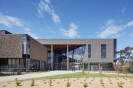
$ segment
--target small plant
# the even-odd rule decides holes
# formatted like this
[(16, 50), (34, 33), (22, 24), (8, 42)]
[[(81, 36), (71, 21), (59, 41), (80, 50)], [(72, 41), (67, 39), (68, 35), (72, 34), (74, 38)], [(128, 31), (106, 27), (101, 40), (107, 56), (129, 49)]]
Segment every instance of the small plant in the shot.
[(22, 81), (19, 81), (16, 77), (16, 85), (19, 86), (20, 86), (21, 82)]
[(9, 81), (8, 84), (11, 84)]
[(48, 83), (46, 81), (46, 80), (44, 80), (44, 84)]
[(35, 85), (35, 80), (33, 78), (31, 81), (31, 87)]
[(125, 84), (121, 82), (117, 82), (118, 86), (119, 87), (123, 88), (123, 84)]
[(83, 82), (83, 86), (84, 88), (88, 87), (88, 84), (86, 83), (86, 79), (84, 84)]
[(66, 87), (70, 87), (71, 85), (71, 83), (70, 83), (68, 78), (66, 85)]
[(57, 82), (58, 85), (60, 82)]
[(52, 86), (52, 79), (50, 79), (49, 82), (49, 86)]
[(104, 88), (104, 84), (102, 79), (100, 79), (100, 83)]
[(3, 85), (3, 87), (6, 87), (6, 85)]

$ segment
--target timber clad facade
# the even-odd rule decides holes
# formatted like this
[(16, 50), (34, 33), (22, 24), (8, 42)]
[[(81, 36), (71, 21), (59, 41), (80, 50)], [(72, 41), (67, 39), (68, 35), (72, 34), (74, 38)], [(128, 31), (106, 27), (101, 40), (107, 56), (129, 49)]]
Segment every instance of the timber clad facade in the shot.
[(115, 58), (116, 54), (116, 39), (38, 39), (36, 40), (32, 38), (28, 35), (24, 34), (12, 34), (9, 32), (4, 30), (0, 30), (0, 71), (17, 71), (19, 70), (24, 71), (28, 71), (47, 70), (70, 70), (73, 68), (79, 70), (83, 67), (82, 66), (86, 69), (93, 70), (99, 70), (101, 67), (102, 69), (103, 70), (113, 70), (113, 62)]

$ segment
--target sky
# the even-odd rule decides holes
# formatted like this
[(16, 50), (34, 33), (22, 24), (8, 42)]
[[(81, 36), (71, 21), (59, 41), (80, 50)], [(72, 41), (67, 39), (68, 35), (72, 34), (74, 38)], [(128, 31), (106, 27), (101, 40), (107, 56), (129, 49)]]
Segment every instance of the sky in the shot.
[(123, 49), (128, 46), (133, 47), (133, 0), (0, 0), (0, 30), (6, 30), (14, 34), (28, 34), (32, 37), (36, 39), (113, 39), (117, 39), (117, 50), (119, 50)]

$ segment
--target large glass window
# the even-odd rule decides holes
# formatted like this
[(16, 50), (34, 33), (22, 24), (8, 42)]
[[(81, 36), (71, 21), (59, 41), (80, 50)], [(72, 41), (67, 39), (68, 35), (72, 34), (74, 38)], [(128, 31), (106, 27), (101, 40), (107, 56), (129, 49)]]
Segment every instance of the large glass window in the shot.
[(31, 70), (35, 71), (40, 70), (40, 61), (36, 60), (34, 60), (30, 59), (30, 70)]
[(66, 70), (67, 68), (67, 45), (60, 45), (60, 48), (59, 45), (57, 49), (56, 46), (57, 45), (53, 46), (54, 48), (53, 52), (55, 53), (53, 54), (54, 60), (53, 58), (54, 65), (53, 63), (54, 67), (53, 66), (54, 70)]
[(91, 44), (88, 44), (88, 58), (91, 58)]
[(25, 59), (8, 59), (8, 65), (9, 71), (16, 71), (20, 70), (21, 71), (25, 71), (26, 68), (26, 64)]
[(101, 44), (101, 58), (106, 58), (106, 44)]
[(0, 58), (0, 71), (7, 71), (8, 69), (8, 59), (4, 59)]
[(22, 37), (23, 41), (22, 42), (22, 49), (23, 57), (29, 58), (30, 54), (30, 37), (29, 36), (24, 34)]
[(114, 41), (114, 59), (116, 59), (116, 54), (117, 48), (116, 44), (117, 46), (117, 42), (115, 38)]
[(48, 59), (46, 65), (47, 63), (46, 68), (47, 70), (51, 70), (51, 46), (48, 46), (47, 49), (47, 57)]
[(68, 51), (69, 55), (69, 69), (76, 68), (74, 69), (80, 70), (80, 69), (82, 65), (82, 61), (84, 57), (85, 47), (85, 45), (77, 45), (73, 46), (69, 45), (69, 53)]

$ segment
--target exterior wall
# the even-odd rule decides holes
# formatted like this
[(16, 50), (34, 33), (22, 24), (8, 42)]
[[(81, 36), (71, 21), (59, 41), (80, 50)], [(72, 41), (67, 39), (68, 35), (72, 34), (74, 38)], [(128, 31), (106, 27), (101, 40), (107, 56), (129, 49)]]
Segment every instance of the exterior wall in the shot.
[[(107, 63), (115, 61), (114, 60), (114, 40), (113, 39), (103, 40), (99, 40), (101, 39), (97, 40), (93, 40), (93, 42), (91, 42), (87, 44), (86, 43), (86, 48), (84, 56), (84, 58), (83, 62), (90, 62), (88, 63), (95, 62), (107, 62)], [(106, 58), (101, 58), (101, 44), (106, 44)], [(88, 58), (88, 44), (91, 44), (91, 58)]]
[(43, 61), (47, 61), (47, 47), (44, 46), (32, 38), (30, 38), (30, 59), (40, 60)]
[[(67, 45), (74, 44), (78, 44), (76, 45), (81, 44), (86, 44), (86, 48), (84, 56), (84, 58), (83, 62), (88, 63), (99, 62), (97, 63), (101, 62), (105, 62), (109, 63), (110, 62), (112, 63), (114, 60), (114, 39), (40, 39), (36, 40), (38, 41), (42, 44), (46, 45), (53, 44), (53, 45), (56, 44), (54, 45), (59, 44), (57, 45), (64, 44), (69, 44)], [(101, 44), (106, 44), (106, 58), (101, 58)], [(88, 44), (91, 44), (91, 58), (88, 58)]]
[(13, 34), (15, 35), (5, 34), (7, 35), (0, 35), (0, 58), (22, 58), (22, 35), (17, 35)]
[(7, 34), (11, 34), (11, 33), (5, 30), (0, 30), (0, 35)]

